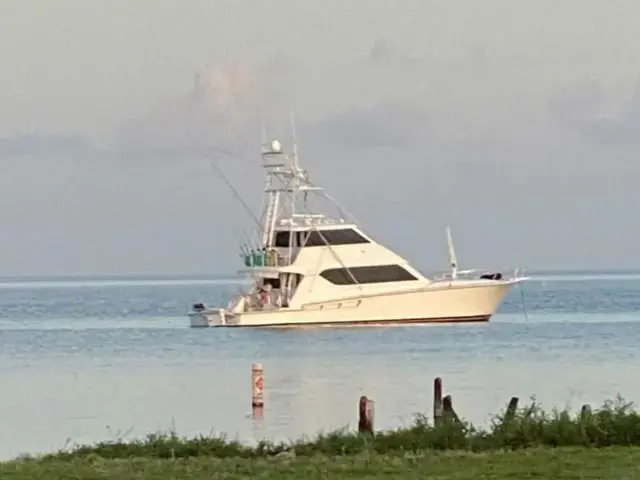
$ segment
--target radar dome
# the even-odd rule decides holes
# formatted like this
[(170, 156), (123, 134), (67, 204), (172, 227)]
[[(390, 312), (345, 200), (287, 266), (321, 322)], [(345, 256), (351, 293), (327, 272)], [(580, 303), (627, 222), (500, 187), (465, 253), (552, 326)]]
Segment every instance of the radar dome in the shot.
[(280, 152), (282, 151), (282, 147), (280, 142), (277, 140), (273, 140), (271, 143), (271, 150), (274, 152)]

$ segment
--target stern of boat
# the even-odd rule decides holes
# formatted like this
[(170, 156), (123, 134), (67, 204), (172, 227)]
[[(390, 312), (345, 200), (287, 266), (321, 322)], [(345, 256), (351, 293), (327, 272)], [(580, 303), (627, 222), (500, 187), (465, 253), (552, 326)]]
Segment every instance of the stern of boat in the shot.
[(195, 328), (200, 328), (217, 326), (222, 325), (224, 321), (225, 313), (223, 309), (208, 309), (210, 310), (196, 311), (189, 312), (190, 327)]
[(227, 308), (206, 308), (202, 303), (194, 304), (188, 315), (190, 320), (190, 327), (194, 328), (215, 327), (234, 325), (238, 323), (238, 316), (236, 310), (242, 307), (242, 300), (237, 300), (231, 303)]

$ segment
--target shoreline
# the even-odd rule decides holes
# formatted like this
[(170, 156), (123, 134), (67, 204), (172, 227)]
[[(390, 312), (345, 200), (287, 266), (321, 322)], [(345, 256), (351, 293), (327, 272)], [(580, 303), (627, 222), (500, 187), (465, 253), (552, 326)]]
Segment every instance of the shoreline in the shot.
[[(215, 478), (240, 479), (257, 477), (267, 479), (308, 478), (418, 478), (426, 475), (449, 480), (473, 479), (485, 476), (496, 479), (531, 478), (634, 478), (640, 459), (640, 414), (633, 409), (631, 404), (619, 397), (594, 410), (586, 406), (574, 413), (567, 410), (544, 411), (535, 402), (518, 408), (517, 399), (513, 399), (505, 410), (494, 416), (490, 429), (479, 429), (459, 418), (453, 409), (451, 396), (443, 397), (443, 411), (435, 410), (436, 426), (425, 415), (416, 415), (413, 425), (386, 431), (373, 431), (373, 409), (364, 408), (358, 431), (344, 429), (286, 443), (260, 442), (254, 447), (219, 436), (181, 437), (174, 433), (154, 434), (138, 440), (101, 442), (91, 445), (79, 445), (53, 453), (35, 456), (25, 455), (10, 461), (0, 462), (0, 478), (11, 480), (30, 480), (36, 478), (59, 480), (71, 478), (113, 480), (127, 478), (142, 480), (180, 479), (201, 480)], [(361, 406), (367, 407), (368, 398), (361, 397)]]
[(374, 427), (373, 401), (361, 396), (359, 430), (342, 429), (288, 442), (273, 442), (265, 440), (248, 443), (228, 439), (225, 434), (183, 437), (172, 431), (149, 434), (143, 438), (127, 440), (120, 439), (87, 444), (71, 445), (55, 452), (34, 455), (24, 454), (12, 460), (0, 461), (0, 465), (18, 461), (69, 461), (91, 457), (106, 459), (128, 459), (132, 458), (173, 459), (198, 457), (258, 459), (289, 455), (308, 457), (318, 454), (326, 455), (393, 454), (410, 452), (449, 451), (475, 453), (561, 447), (597, 449), (608, 447), (640, 447), (640, 414), (631, 403), (619, 396), (592, 410), (587, 404), (579, 411), (573, 412), (568, 409), (545, 411), (535, 401), (518, 407), (518, 398), (512, 398), (507, 407), (491, 417), (490, 428), (479, 428), (459, 417), (453, 408), (451, 396), (447, 395), (435, 406), (433, 420), (422, 414), (416, 414), (412, 425), (377, 432)]

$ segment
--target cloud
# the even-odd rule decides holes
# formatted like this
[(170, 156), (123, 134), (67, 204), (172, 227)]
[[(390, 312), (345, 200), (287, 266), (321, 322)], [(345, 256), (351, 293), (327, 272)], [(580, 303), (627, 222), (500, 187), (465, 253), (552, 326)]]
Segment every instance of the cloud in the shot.
[(371, 49), (369, 53), (369, 59), (374, 63), (383, 63), (387, 61), (392, 59), (397, 58), (398, 54), (397, 50), (387, 38), (383, 38), (376, 41)]
[(611, 102), (611, 92), (606, 92), (599, 81), (592, 80), (577, 85), (570, 89), (566, 89), (551, 97), (549, 105), (551, 114), (554, 119), (574, 129), (587, 144), (611, 147), (634, 147), (640, 145), (640, 91), (640, 79), (632, 95), (622, 102), (622, 107), (615, 108), (612, 114), (606, 110)]
[(0, 138), (0, 157), (10, 157), (28, 155), (52, 156), (59, 155), (86, 155), (93, 152), (93, 146), (89, 140), (79, 135), (43, 134), (29, 133), (31, 134), (21, 134)]
[(601, 82), (596, 79), (590, 79), (572, 85), (569, 87), (564, 87), (550, 96), (548, 103), (549, 112), (553, 118), (562, 122), (575, 125), (579, 124), (597, 115), (599, 111), (603, 108), (605, 101), (605, 92)]
[(237, 147), (243, 144), (239, 138), (246, 134), (247, 126), (259, 122), (259, 95), (261, 87), (256, 73), (250, 69), (235, 62), (225, 61), (205, 68), (196, 74), (192, 88), (180, 96), (154, 108), (147, 113), (126, 122), (115, 132), (114, 145), (117, 151), (138, 153), (163, 151), (196, 151), (219, 146)]
[[(154, 160), (196, 157), (218, 153), (228, 153), (245, 158), (254, 158), (261, 136), (261, 119), (265, 120), (269, 133), (287, 141), (290, 134), (289, 113), (295, 105), (295, 86), (299, 72), (286, 57), (273, 57), (254, 69), (233, 61), (223, 61), (206, 67), (196, 75), (193, 86), (184, 93), (123, 124), (115, 133), (113, 147), (122, 157), (150, 158)], [(331, 112), (312, 119), (301, 115), (297, 122), (297, 127), (305, 143), (321, 150), (352, 149), (376, 147), (409, 147), (423, 143), (428, 134), (430, 123), (427, 111), (401, 98)], [(386, 55), (388, 60), (395, 58), (387, 41), (380, 41), (373, 47), (372, 54), (379, 62)]]
[(328, 116), (323, 119), (305, 126), (309, 136), (313, 137), (315, 141), (341, 148), (392, 147), (409, 147), (423, 142), (429, 131), (429, 118), (426, 112), (421, 108), (401, 102), (384, 102), (369, 108), (353, 108)]
[[(193, 84), (185, 86), (184, 93), (175, 96), (124, 122), (113, 132), (104, 152), (111, 161), (126, 161), (148, 159), (155, 161), (174, 161), (220, 153), (253, 158), (260, 140), (261, 118), (265, 120), (270, 132), (286, 140), (290, 132), (289, 116), (291, 108), (295, 107), (296, 85), (303, 75), (308, 75), (284, 56), (273, 56), (258, 66), (250, 67), (237, 61), (223, 60), (206, 66), (195, 74)], [(407, 147), (420, 144), (428, 134), (430, 122), (426, 111), (404, 99), (396, 98), (379, 103), (375, 99), (362, 105), (329, 112), (312, 119), (305, 116), (303, 110), (297, 123), (301, 135), (317, 148), (350, 149), (377, 147)], [(87, 155), (95, 152), (90, 142), (83, 137), (71, 135), (21, 135), (0, 141), (0, 154), (32, 153), (45, 152), (49, 154), (60, 152)], [(393, 65), (404, 58), (385, 38), (373, 44), (369, 57), (375, 69), (394, 70)], [(370, 75), (359, 66), (347, 72), (351, 82), (365, 81)]]

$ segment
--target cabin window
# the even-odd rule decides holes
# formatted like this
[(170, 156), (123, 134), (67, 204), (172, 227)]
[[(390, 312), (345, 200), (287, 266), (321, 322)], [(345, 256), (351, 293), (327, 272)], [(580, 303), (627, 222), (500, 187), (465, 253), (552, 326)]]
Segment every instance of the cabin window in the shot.
[(281, 287), (281, 282), (279, 278), (264, 278), (263, 281), (263, 286), (269, 285), (274, 289), (280, 289)]
[(304, 234), (307, 232), (294, 231), (296, 232), (284, 231), (278, 231), (275, 235), (274, 246), (278, 248), (288, 248), (290, 245), (290, 240), (293, 240), (293, 244), (291, 246), (295, 248), (301, 246), (304, 239)]
[(274, 246), (278, 248), (288, 248), (290, 245), (291, 235), (293, 232), (293, 247), (299, 247), (303, 246), (307, 247), (331, 245), (331, 246), (369, 243), (369, 241), (353, 229), (338, 229), (336, 230), (318, 230), (290, 232), (291, 231), (278, 231), (275, 235)]
[(339, 285), (367, 284), (395, 282), (418, 280), (415, 276), (399, 265), (378, 265), (376, 266), (352, 267), (347, 270), (346, 268), (337, 268), (325, 270), (319, 275), (332, 284)]
[(308, 233), (304, 246), (307, 247), (332, 245), (331, 246), (369, 243), (369, 241), (353, 229), (340, 229), (336, 230), (313, 230)]
[(275, 247), (280, 248), (288, 248), (290, 244), (290, 231), (277, 231), (275, 237)]

